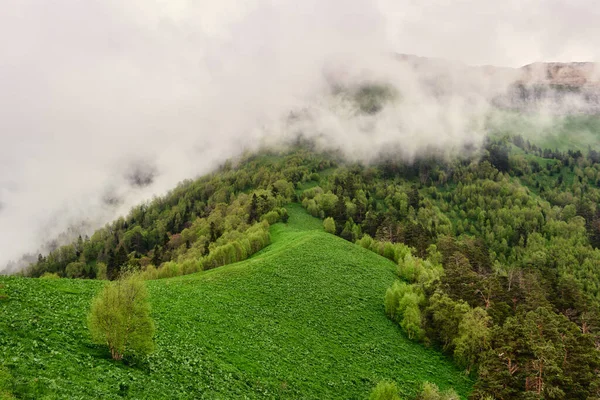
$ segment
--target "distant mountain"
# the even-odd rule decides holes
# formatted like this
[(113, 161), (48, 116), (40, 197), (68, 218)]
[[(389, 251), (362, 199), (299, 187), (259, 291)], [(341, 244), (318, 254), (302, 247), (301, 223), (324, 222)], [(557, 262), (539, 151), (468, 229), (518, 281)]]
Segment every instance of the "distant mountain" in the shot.
[(598, 63), (586, 62), (580, 62), (562, 63), (554, 62), (548, 63), (538, 62), (524, 66), (519, 69), (521, 76), (518, 82), (525, 84), (540, 84), (565, 86), (577, 88), (589, 88), (600, 89), (600, 66)]
[(478, 73), (490, 78), (503, 79), (511, 79), (513, 83), (529, 85), (536, 84), (568, 86), (580, 88), (589, 87), (600, 88), (600, 64), (591, 62), (570, 62), (566, 63), (556, 62), (536, 62), (518, 68), (491, 66), (493, 65), (470, 66), (461, 62), (438, 58), (423, 57), (409, 54), (396, 54), (397, 60), (409, 64), (415, 68), (420, 69), (427, 68), (448, 73), (455, 71)]
[(591, 62), (571, 62), (567, 63), (551, 62), (536, 62), (519, 68), (501, 67), (487, 65), (481, 66), (470, 66), (460, 62), (436, 58), (429, 58), (406, 54), (397, 54), (396, 59), (413, 69), (440, 93), (449, 94), (459, 91), (464, 93), (465, 89), (488, 97), (493, 104), (503, 109), (522, 110), (541, 110), (556, 114), (575, 114), (579, 113), (592, 114), (600, 113), (600, 64)]

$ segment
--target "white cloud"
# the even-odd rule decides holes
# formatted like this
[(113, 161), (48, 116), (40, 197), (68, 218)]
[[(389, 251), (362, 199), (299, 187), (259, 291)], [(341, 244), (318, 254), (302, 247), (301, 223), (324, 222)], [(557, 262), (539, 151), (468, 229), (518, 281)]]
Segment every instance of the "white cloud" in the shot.
[[(488, 106), (481, 94), (490, 91), (489, 81), (464, 76), (460, 69), (452, 73), (444, 85), (467, 90), (468, 95), (449, 95), (441, 100), (425, 90), (423, 76), (398, 66), (387, 57), (390, 52), (411, 53), (460, 60), (475, 64), (518, 65), (537, 60), (598, 59), (598, 6), (592, 1), (561, 2), (552, 0), (486, 1), (331, 0), (215, 1), (168, 0), (122, 2), (115, 0), (4, 0), (0, 14), (0, 254), (0, 265), (36, 247), (83, 217), (97, 227), (141, 200), (166, 191), (179, 181), (208, 171), (218, 163), (266, 140), (272, 141), (292, 133), (284, 120), (291, 110), (305, 109), (310, 118), (295, 127), (362, 158), (372, 157), (382, 145), (398, 144), (408, 158), (434, 142), (449, 147), (481, 138), (479, 113)], [(401, 89), (406, 101), (392, 105), (375, 117), (355, 116), (346, 105), (324, 97), (327, 72), (356, 79), (385, 79)], [(150, 163), (159, 172), (152, 185), (145, 188), (130, 187), (125, 172), (139, 163)], [(123, 205), (117, 211), (102, 202), (108, 195), (121, 197)]]

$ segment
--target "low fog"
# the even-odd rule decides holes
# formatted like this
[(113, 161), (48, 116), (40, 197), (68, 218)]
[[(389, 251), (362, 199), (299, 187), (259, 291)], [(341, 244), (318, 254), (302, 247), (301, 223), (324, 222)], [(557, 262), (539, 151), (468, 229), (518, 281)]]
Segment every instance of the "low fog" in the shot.
[[(594, 0), (565, 1), (551, 0), (455, 2), (439, 1), (337, 0), (207, 1), (165, 0), (124, 2), (113, 0), (4, 0), (0, 14), (0, 270), (25, 252), (45, 251), (41, 246), (64, 232), (91, 232), (142, 201), (164, 193), (182, 180), (209, 172), (226, 159), (265, 145), (287, 143), (301, 133), (325, 148), (340, 149), (351, 158), (369, 161), (385, 149), (409, 160), (432, 148), (452, 156), (466, 146), (479, 146), (485, 137), (485, 118), (495, 99), (508, 93), (508, 85), (518, 77), (515, 68), (486, 69), (468, 67), (491, 64), (503, 67), (517, 67), (537, 61), (600, 61), (600, 8)], [(365, 112), (356, 101), (356, 94), (366, 85), (382, 85), (390, 89), (390, 98), (379, 108)], [(436, 58), (426, 61), (398, 54), (413, 54)]]

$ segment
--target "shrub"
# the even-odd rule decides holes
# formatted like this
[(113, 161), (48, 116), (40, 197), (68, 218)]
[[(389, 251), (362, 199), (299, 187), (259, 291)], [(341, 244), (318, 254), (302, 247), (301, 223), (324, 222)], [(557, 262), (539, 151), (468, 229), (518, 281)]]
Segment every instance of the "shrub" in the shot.
[(202, 265), (198, 261), (191, 259), (186, 259), (188, 260), (184, 260), (181, 264), (182, 274), (186, 275), (189, 274), (195, 273), (201, 270), (202, 269)]
[(309, 214), (310, 214), (315, 217), (319, 217), (320, 215), (320, 210), (314, 199), (309, 199), (311, 200), (306, 201), (306, 206), (305, 206)]
[[(411, 302), (405, 307), (402, 320), (400, 323), (401, 327), (405, 330), (409, 339), (421, 339), (424, 333), (423, 329), (421, 328), (422, 322), (422, 317), (420, 309), (418, 304)], [(407, 295), (403, 299), (407, 299)]]
[(356, 242), (356, 244), (366, 249), (370, 250), (372, 246), (373, 242), (373, 239), (367, 234), (365, 234), (361, 239)]
[(334, 219), (330, 217), (329, 217), (325, 219), (323, 223), (323, 226), (326, 232), (333, 234), (335, 234), (336, 230), (336, 225)]
[[(302, 194), (303, 199), (314, 199), (314, 197), (323, 193), (323, 189), (318, 186), (312, 188), (304, 190)], [(317, 178), (316, 180), (320, 179), (317, 173)]]
[(286, 224), (289, 219), (289, 214), (286, 208), (281, 208), (279, 211), (281, 221)]
[(79, 278), (83, 276), (84, 271), (85, 267), (85, 263), (79, 262), (72, 262), (67, 265), (65, 271), (67, 277), (70, 278)]
[(435, 384), (428, 382), (424, 382), (422, 392), (420, 396), (419, 395), (419, 400), (440, 400), (441, 398), (439, 391), (439, 388)]
[(451, 388), (441, 392), (440, 391), (437, 385), (429, 382), (424, 382), (422, 391), (418, 399), (421, 400), (459, 400), (460, 398), (456, 392)]
[(56, 273), (45, 272), (40, 278), (41, 279), (58, 279), (61, 277)]
[(145, 283), (137, 276), (131, 275), (110, 283), (103, 288), (93, 301), (88, 319), (88, 324), (92, 338), (95, 343), (107, 345), (113, 359), (120, 360), (127, 355), (141, 356), (151, 353), (153, 349), (154, 324), (150, 314), (150, 310)]
[(396, 254), (395, 252), (394, 245), (390, 242), (385, 242), (382, 256), (393, 261), (394, 261), (395, 255)]
[(386, 291), (384, 299), (385, 311), (390, 318), (395, 320), (397, 312), (400, 299), (404, 294), (406, 284), (402, 282), (395, 281), (392, 287), (388, 288)]
[(399, 323), (410, 339), (421, 339), (424, 334), (422, 327), (422, 315), (420, 307), (425, 299), (422, 289), (415, 285), (409, 285), (404, 282), (399, 281), (395, 281), (391, 288), (387, 289), (384, 300), (386, 314), (392, 319)]
[(261, 219), (261, 220), (265, 220), (271, 225), (277, 223), (280, 218), (280, 216), (278, 212), (276, 211), (269, 211), (269, 212), (263, 215)]
[(380, 381), (370, 394), (369, 400), (400, 400), (399, 391), (395, 383), (390, 381)]
[(96, 278), (100, 280), (107, 280), (107, 268), (106, 264), (99, 262), (96, 266), (97, 271), (96, 272)]

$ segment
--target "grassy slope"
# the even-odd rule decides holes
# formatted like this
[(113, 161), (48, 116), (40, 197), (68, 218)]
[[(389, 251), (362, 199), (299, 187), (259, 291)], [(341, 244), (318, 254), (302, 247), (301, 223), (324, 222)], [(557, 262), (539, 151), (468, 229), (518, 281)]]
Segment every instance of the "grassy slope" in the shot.
[(583, 154), (587, 154), (589, 147), (596, 149), (600, 146), (600, 115), (574, 115), (563, 117), (556, 116), (552, 117), (513, 112), (500, 112), (496, 111), (489, 122), (490, 132), (493, 136), (497, 135), (501, 136), (507, 133), (513, 135), (520, 134), (527, 140), (541, 148), (556, 149), (560, 151), (575, 150), (580, 150)]
[(65, 398), (114, 398), (124, 395), (131, 398), (365, 398), (379, 379), (396, 379), (407, 397), (415, 394), (422, 380), (434, 381), (442, 388), (452, 386), (465, 397), (472, 383), (443, 356), (405, 338), (398, 327), (384, 316), (382, 300), (385, 289), (395, 280), (393, 263), (321, 230), (321, 222), (309, 216), (298, 206), (292, 206), (289, 225), (278, 224), (272, 227), (273, 244), (249, 260), (202, 273), (173, 279), (149, 282), (154, 317), (157, 325), (157, 350), (146, 364), (130, 366), (109, 361), (105, 349), (91, 345), (85, 326), (85, 318), (91, 299), (102, 283), (78, 280), (39, 280), (16, 278), (0, 278), (10, 298), (0, 303), (0, 360), (10, 367), (19, 384), (17, 391), (32, 398), (52, 397)]

